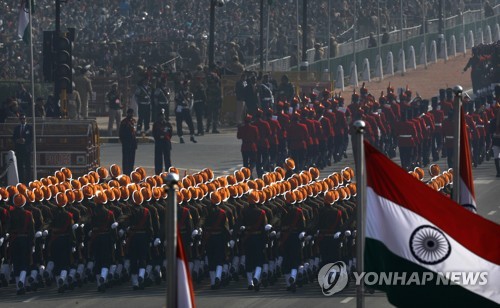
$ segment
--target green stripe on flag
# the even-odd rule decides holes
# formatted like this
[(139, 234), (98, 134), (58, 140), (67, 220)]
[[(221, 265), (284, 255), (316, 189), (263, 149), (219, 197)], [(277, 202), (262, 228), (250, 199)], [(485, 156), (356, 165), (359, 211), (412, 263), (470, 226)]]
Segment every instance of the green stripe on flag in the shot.
[[(395, 285), (379, 284), (380, 279), (373, 285), (366, 284), (367, 287), (380, 290), (386, 292), (389, 302), (394, 305), (400, 307), (498, 307), (495, 303), (458, 285), (443, 285), (442, 279), (438, 285), (436, 272), (431, 281), (426, 281), (424, 285), (416, 285), (416, 283), (408, 286), (400, 285)], [(412, 273), (419, 273), (418, 277), (423, 278), (422, 273), (431, 271), (408, 260), (400, 257), (392, 253), (382, 242), (366, 237), (364, 258), (365, 258), (364, 270), (367, 274), (371, 272), (378, 273), (378, 278), (382, 272), (388, 276), (390, 272), (397, 273), (406, 273), (405, 281), (408, 282)], [(370, 282), (374, 281), (373, 276), (371, 280), (368, 276), (367, 279)]]

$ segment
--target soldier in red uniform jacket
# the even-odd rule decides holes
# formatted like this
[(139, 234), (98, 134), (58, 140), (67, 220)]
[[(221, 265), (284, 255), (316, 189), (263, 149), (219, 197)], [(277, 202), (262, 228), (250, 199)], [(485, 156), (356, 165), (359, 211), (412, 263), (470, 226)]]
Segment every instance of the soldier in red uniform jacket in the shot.
[(398, 121), (394, 127), (394, 132), (397, 139), (400, 155), (401, 165), (403, 169), (409, 170), (411, 163), (412, 151), (414, 150), (417, 138), (417, 132), (415, 126), (413, 122), (407, 119), (407, 113), (406, 111), (401, 114), (401, 118), (399, 122)]
[(432, 154), (433, 160), (434, 162), (439, 160), (439, 155), (442, 150), (443, 139), (443, 129), (444, 113), (441, 109), (441, 107), (438, 103), (438, 97), (431, 97), (431, 103), (432, 109), (430, 112), (434, 118), (435, 129), (432, 136), (432, 140), (431, 144)]
[(259, 132), (258, 128), (251, 123), (252, 119), (252, 115), (247, 115), (244, 120), (244, 124), (238, 128), (237, 134), (237, 138), (242, 140), (241, 150), (243, 161), (243, 165), (251, 170), (253, 169), (256, 164), (257, 156), (257, 144), (259, 140)]
[(442, 151), (446, 151), (447, 163), (449, 168), (453, 168), (453, 147), (455, 138), (454, 134), (453, 113), (453, 109), (451, 109), (448, 114), (448, 118), (446, 118), (443, 122), (443, 134), (445, 142), (444, 145), (444, 150)]
[(257, 159), (257, 173), (258, 177), (262, 176), (265, 170), (269, 171), (267, 169), (269, 165), (269, 155), (271, 132), (271, 128), (268, 122), (262, 119), (263, 115), (263, 111), (260, 109), (258, 109), (255, 115), (254, 125), (258, 128), (259, 132), (259, 137), (257, 148), (258, 148)]
[(297, 166), (298, 170), (303, 170), (306, 156), (309, 138), (309, 134), (308, 129), (306, 125), (300, 122), (300, 117), (298, 113), (293, 113), (289, 128), (287, 134), (287, 138), (291, 158), (295, 161)]
[(286, 105), (282, 102), (278, 102), (277, 107), (276, 116), (277, 114), (277, 119), (280, 124), (281, 128), (278, 138), (279, 143), (278, 148), (278, 153), (277, 164), (281, 166), (288, 155), (287, 144), (287, 131), (290, 124), (290, 115), (286, 113), (284, 109)]
[(266, 120), (269, 124), (271, 129), (271, 135), (269, 139), (270, 143), (269, 158), (269, 165), (267, 166), (267, 170), (273, 170), (277, 163), (279, 144), (280, 136), (282, 133), (282, 128), (278, 120), (277, 121), (277, 116), (274, 115), (273, 110), (269, 108), (266, 112)]
[(318, 121), (321, 125), (322, 129), (322, 133), (319, 138), (319, 154), (317, 166), (321, 169), (325, 167), (327, 163), (328, 159), (328, 147), (329, 143), (333, 138), (333, 128), (329, 119), (325, 114), (325, 110), (323, 106), (319, 106), (317, 109), (317, 116)]
[(486, 127), (487, 121), (485, 121), (484, 110), (484, 99), (478, 99), (475, 103), (475, 111), (472, 115), (474, 121), (479, 134), (478, 147), (478, 164), (482, 163), (485, 157), (486, 149), (485, 145), (486, 135)]
[(420, 104), (420, 111), (421, 117), (425, 123), (425, 128), (423, 136), (422, 153), (422, 162), (424, 167), (428, 165), (430, 162), (431, 143), (435, 128), (434, 119), (432, 114), (428, 110), (429, 104), (429, 100), (423, 99)]

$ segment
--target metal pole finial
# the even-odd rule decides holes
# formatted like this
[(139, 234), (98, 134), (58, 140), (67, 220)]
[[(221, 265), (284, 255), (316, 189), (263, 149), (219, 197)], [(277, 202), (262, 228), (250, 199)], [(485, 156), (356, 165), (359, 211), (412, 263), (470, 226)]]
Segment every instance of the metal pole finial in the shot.
[(363, 133), (366, 126), (366, 125), (365, 121), (361, 120), (358, 120), (353, 123), (353, 124), (355, 128), (357, 133)]
[(463, 87), (460, 85), (456, 85), (455, 87), (454, 85), (453, 91), (455, 95), (456, 96), (460, 96), (463, 92)]

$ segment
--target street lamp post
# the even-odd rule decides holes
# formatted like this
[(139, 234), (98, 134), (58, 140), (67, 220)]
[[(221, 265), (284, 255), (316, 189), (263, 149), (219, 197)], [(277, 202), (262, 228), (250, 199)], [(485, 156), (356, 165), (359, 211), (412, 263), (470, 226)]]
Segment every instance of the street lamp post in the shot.
[(300, 70), (303, 71), (307, 71), (308, 66), (307, 57), (307, 31), (308, 33), (307, 24), (307, 6), (308, 0), (303, 0), (303, 11), (302, 28), (303, 32), (302, 43), (302, 61), (300, 66)]
[(224, 0), (210, 0), (210, 14), (209, 35), (209, 44), (208, 48), (209, 58), (208, 64), (210, 69), (212, 69), (215, 67), (214, 54), (215, 53), (214, 46), (215, 21), (215, 6), (222, 7), (224, 4)]

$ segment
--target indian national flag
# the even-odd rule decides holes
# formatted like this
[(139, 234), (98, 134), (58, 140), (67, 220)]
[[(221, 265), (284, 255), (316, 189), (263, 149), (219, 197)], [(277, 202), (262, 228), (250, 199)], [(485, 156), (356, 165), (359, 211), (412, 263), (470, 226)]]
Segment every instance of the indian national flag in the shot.
[[(391, 304), (406, 307), (488, 307), (500, 305), (500, 226), (471, 212), (416, 180), (374, 148), (365, 142), (367, 182), (365, 257), (365, 273), (373, 272), (385, 275), (396, 272), (399, 278), (405, 273), (405, 285), (389, 283), (380, 278), (372, 287), (385, 291)], [(423, 277), (428, 279), (422, 286)], [(417, 280), (410, 279), (413, 274)]]
[(182, 243), (181, 236), (177, 236), (177, 284), (177, 307), (195, 308), (193, 288), (187, 259), (186, 259)]
[[(29, 37), (30, 33), (29, 24), (29, 4), (28, 0), (21, 0), (19, 8), (18, 30), (18, 37), (23, 39), (24, 42), (29, 43)], [(34, 1), (32, 0), (31, 5), (32, 5), (31, 9), (33, 12), (34, 6)]]
[(460, 124), (460, 174), (459, 180), (460, 190), (459, 203), (466, 208), (475, 213), (477, 212), (477, 207), (475, 199), (474, 185), (472, 173), (472, 163), (469, 140), (469, 135), (466, 124), (465, 119), (463, 107), (461, 107)]

